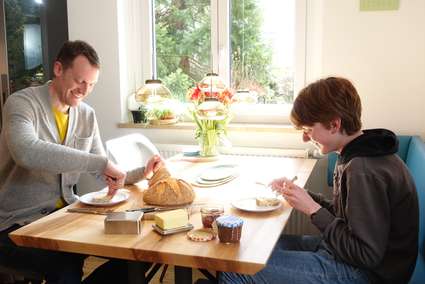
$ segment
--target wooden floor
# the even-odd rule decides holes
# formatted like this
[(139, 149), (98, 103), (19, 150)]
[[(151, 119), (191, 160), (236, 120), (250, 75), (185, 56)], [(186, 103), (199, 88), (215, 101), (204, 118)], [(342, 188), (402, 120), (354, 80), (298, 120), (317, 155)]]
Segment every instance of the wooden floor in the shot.
[[(84, 277), (85, 277), (100, 265), (104, 263), (107, 260), (100, 258), (91, 256), (86, 259), (85, 264), (83, 269), (84, 273)], [(165, 284), (174, 284), (174, 270), (173, 266), (169, 266), (167, 270), (162, 283)], [(202, 278), (207, 278), (201, 273), (195, 269), (193, 269), (192, 278), (194, 283), (197, 279)], [(158, 272), (157, 272), (153, 278), (150, 283), (154, 284), (161, 283), (159, 280), (163, 268), (162, 266)]]

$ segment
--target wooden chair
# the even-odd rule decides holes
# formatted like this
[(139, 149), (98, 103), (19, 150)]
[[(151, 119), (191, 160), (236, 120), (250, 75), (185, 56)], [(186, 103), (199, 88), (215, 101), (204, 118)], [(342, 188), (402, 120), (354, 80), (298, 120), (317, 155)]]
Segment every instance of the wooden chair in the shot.
[(106, 149), (108, 158), (120, 166), (124, 170), (128, 171), (145, 165), (148, 160), (154, 155), (159, 154), (159, 152), (157, 149), (149, 139), (143, 135), (139, 133), (135, 133), (116, 138), (106, 141)]

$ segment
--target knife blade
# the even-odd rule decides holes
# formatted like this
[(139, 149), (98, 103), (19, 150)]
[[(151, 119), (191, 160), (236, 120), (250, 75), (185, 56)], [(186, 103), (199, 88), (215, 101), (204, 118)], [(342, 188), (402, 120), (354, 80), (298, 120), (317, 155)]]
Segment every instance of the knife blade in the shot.
[(140, 211), (145, 213), (154, 212), (166, 211), (178, 209), (185, 209), (189, 207), (189, 206), (172, 206), (168, 207), (144, 207), (132, 209), (127, 209), (126, 212), (129, 212)]
[(190, 215), (195, 210), (208, 203), (204, 202), (196, 202), (196, 203), (174, 206), (150, 206), (132, 209), (129, 209), (125, 210), (128, 212), (139, 211), (146, 213), (157, 212), (173, 210), (178, 209), (186, 209), (190, 211)]

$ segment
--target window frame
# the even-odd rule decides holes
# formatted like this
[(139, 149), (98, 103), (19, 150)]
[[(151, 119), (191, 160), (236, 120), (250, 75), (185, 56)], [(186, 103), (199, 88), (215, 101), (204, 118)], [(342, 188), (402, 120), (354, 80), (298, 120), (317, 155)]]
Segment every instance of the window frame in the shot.
[[(231, 30), (230, 25), (231, 0), (211, 0), (211, 49), (213, 70), (218, 70), (219, 77), (222, 77), (226, 84), (230, 86), (231, 76), (231, 57), (230, 34)], [(239, 105), (233, 104), (232, 108), (234, 116), (231, 122), (247, 123), (282, 124), (289, 124), (289, 115), (292, 105), (290, 104), (272, 104), (264, 105), (260, 104), (250, 105)], [(306, 0), (295, 0), (295, 52), (294, 93), (297, 94), (305, 84), (306, 80), (306, 59), (307, 7)], [(152, 78), (153, 61), (152, 38), (151, 33), (154, 31), (153, 26), (153, 18), (150, 11), (155, 0), (142, 1), (141, 7), (143, 16), (141, 29), (142, 35), (142, 70), (143, 82), (147, 79)]]

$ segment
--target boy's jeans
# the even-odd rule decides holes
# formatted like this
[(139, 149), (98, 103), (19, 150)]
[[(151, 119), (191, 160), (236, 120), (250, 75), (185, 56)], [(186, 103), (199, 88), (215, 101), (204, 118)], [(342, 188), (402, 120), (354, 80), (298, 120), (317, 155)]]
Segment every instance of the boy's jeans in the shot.
[(253, 283), (257, 284), (262, 283), (289, 283), (293, 284), (298, 283), (302, 284), (311, 283), (368, 283), (368, 278), (366, 272), (360, 269), (335, 260), (329, 253), (320, 246), (321, 238), (317, 236), (306, 236), (282, 235), (275, 247), (265, 268), (254, 275), (245, 275), (234, 273), (220, 273), (219, 279), (219, 283)]

